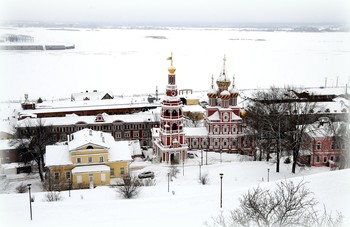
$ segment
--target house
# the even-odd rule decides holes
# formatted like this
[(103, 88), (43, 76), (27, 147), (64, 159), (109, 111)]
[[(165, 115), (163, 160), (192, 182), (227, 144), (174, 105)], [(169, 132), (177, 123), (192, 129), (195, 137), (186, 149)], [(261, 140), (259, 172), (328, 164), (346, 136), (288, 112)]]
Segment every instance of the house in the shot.
[(115, 141), (111, 134), (89, 129), (84, 129), (69, 135), (67, 143), (62, 145), (51, 145), (46, 147), (46, 166), (49, 171), (48, 178), (50, 186), (54, 188), (60, 187), (64, 189), (71, 188), (91, 188), (102, 185), (109, 185), (112, 178), (122, 178), (129, 174), (128, 163), (132, 160), (128, 141)]
[(114, 97), (113, 93), (111, 92), (99, 92), (96, 90), (92, 91), (94, 92), (85, 91), (87, 92), (76, 93), (72, 93), (71, 96), (71, 101), (83, 101), (94, 100), (98, 100), (113, 99)]
[(299, 158), (299, 163), (317, 167), (320, 166), (327, 166), (334, 167), (339, 165), (346, 151), (345, 146), (346, 148), (348, 129), (348, 124), (344, 122), (331, 122), (329, 118), (323, 117), (314, 123), (307, 126), (304, 135), (302, 139), (302, 143)]

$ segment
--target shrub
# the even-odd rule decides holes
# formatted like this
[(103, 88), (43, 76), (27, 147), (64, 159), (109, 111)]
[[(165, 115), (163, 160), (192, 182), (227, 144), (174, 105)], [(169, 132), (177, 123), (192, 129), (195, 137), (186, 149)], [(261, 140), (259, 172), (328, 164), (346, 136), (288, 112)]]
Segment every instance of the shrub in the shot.
[(291, 161), (290, 157), (287, 157), (284, 161), (285, 164), (290, 164), (291, 162)]
[(131, 180), (125, 181), (125, 184), (121, 186), (116, 186), (116, 191), (122, 196), (127, 199), (130, 199), (136, 197), (140, 193), (142, 184), (139, 182), (138, 178), (134, 176), (129, 179)]
[(171, 167), (170, 165), (169, 172), (171, 179), (172, 177), (176, 178), (178, 173), (180, 173), (180, 171), (177, 167), (177, 166), (172, 165)]
[(46, 193), (45, 196), (45, 201), (52, 202), (56, 201), (60, 201), (64, 199), (63, 198), (60, 194), (60, 192), (54, 191), (50, 191)]
[[(341, 226), (343, 216), (339, 212), (335, 218), (331, 214), (327, 214), (326, 208), (322, 214), (314, 209), (315, 205), (318, 203), (306, 187), (304, 182), (302, 182), (295, 184), (291, 181), (285, 181), (278, 184), (276, 190), (272, 192), (266, 189), (256, 188), (241, 197), (240, 202), (240, 207), (231, 211), (229, 216), (227, 217), (222, 213), (215, 218), (213, 218), (213, 226), (221, 226), (225, 227), (232, 226), (251, 226), (272, 227), (289, 226), (287, 227), (308, 226), (317, 226), (321, 227), (332, 226)], [(210, 226), (207, 222), (206, 226)]]
[(155, 186), (156, 184), (156, 180), (155, 179), (147, 178), (148, 179), (143, 179), (141, 182), (142, 186)]
[(28, 189), (27, 185), (26, 185), (22, 183), (20, 185), (16, 187), (17, 194), (18, 193), (25, 193), (29, 190)]
[(202, 174), (199, 179), (199, 180), (202, 185), (207, 185), (209, 182), (209, 178), (207, 173), (203, 174)]

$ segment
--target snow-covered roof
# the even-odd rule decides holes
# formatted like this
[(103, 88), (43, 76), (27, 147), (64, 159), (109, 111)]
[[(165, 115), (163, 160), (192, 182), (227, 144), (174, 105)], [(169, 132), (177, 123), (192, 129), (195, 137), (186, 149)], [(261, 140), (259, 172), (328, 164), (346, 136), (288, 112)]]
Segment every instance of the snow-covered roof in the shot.
[(132, 156), (135, 155), (142, 155), (142, 153), (140, 145), (140, 141), (138, 140), (131, 140), (133, 141), (129, 141), (129, 145), (130, 153)]
[[(112, 123), (117, 121), (134, 123), (137, 122), (155, 122), (155, 114), (149, 112), (143, 112), (131, 114), (119, 115), (112, 115), (102, 114), (104, 122), (96, 122), (96, 116), (79, 116), (74, 114), (63, 117), (53, 117), (43, 118), (42, 122), (45, 125), (73, 125), (79, 122), (84, 122), (87, 124), (102, 123), (100, 124), (107, 123)], [(24, 127), (27, 125), (37, 125), (39, 121), (35, 118), (27, 118), (17, 122), (17, 127)]]
[(76, 167), (72, 169), (72, 174), (82, 173), (99, 172), (108, 172), (110, 171), (110, 167), (106, 165), (89, 165), (87, 166), (82, 166)]
[(71, 96), (72, 100), (78, 101), (91, 100), (101, 100), (107, 95), (111, 96), (113, 99), (113, 92), (107, 91), (109, 92), (100, 92), (94, 91), (92, 92), (88, 92), (72, 93)]
[(130, 146), (133, 146), (127, 141), (115, 141), (112, 135), (108, 133), (101, 132), (88, 129), (84, 129), (70, 135), (69, 138), (68, 145), (51, 145), (46, 147), (46, 166), (63, 165), (72, 164), (70, 156), (70, 152), (91, 144), (106, 149), (108, 152), (108, 162), (124, 161), (128, 161), (132, 160), (130, 152)]
[(110, 135), (112, 134), (102, 132), (100, 131), (96, 131), (89, 129), (83, 129), (81, 130), (71, 134), (71, 136), (68, 142), (69, 149), (70, 151), (78, 149), (83, 146), (85, 146), (89, 144), (98, 146), (107, 149), (111, 148), (110, 147), (109, 143), (106, 141), (111, 138), (107, 138), (112, 136)]
[(73, 164), (70, 157), (69, 152), (68, 145), (48, 145), (50, 146), (46, 146), (46, 150), (45, 159), (46, 166), (65, 165), (69, 165)]
[(201, 137), (208, 136), (208, 132), (206, 127), (194, 127), (188, 128), (190, 127), (184, 127), (184, 132), (186, 137), (197, 136)]
[(131, 161), (132, 159), (130, 152), (129, 141), (115, 141), (114, 143), (110, 143), (111, 147), (108, 151), (109, 156), (108, 160), (109, 162), (122, 161)]
[(8, 150), (15, 149), (15, 147), (11, 146), (10, 143), (11, 140), (0, 140), (0, 150)]
[[(21, 110), (20, 115), (30, 115), (42, 113), (68, 112), (81, 111), (95, 110), (114, 109), (138, 108), (147, 107), (156, 107), (160, 105), (156, 103), (148, 103), (148, 101), (137, 102), (132, 99), (128, 102), (126, 104), (124, 99), (123, 101), (112, 99), (110, 100), (88, 101), (72, 102), (68, 101), (62, 102), (54, 102), (50, 103), (46, 102), (36, 105), (36, 109)], [(125, 100), (130, 100), (129, 98)]]
[(219, 111), (217, 111), (210, 116), (207, 118), (211, 121), (219, 121), (220, 119)]
[(182, 108), (183, 112), (189, 112), (196, 113), (194, 112), (200, 113), (204, 113), (205, 111), (205, 110), (202, 106), (198, 105), (184, 105)]
[(342, 122), (333, 122), (327, 121), (327, 118), (323, 118), (318, 121), (312, 124), (307, 125), (306, 130), (305, 128), (305, 133), (311, 137), (316, 138), (321, 138), (330, 137), (344, 133), (345, 133), (346, 130), (349, 130), (349, 124)]

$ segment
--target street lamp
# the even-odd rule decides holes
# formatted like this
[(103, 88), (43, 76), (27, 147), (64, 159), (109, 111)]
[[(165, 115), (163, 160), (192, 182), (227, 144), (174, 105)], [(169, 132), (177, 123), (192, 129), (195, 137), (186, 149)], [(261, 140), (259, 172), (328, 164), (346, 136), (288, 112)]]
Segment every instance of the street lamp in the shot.
[(221, 173), (220, 174), (221, 185), (220, 190), (220, 208), (222, 208), (222, 183), (223, 175), (225, 174)]
[(32, 204), (31, 191), (31, 184), (27, 184), (29, 193), (29, 197), (30, 207), (30, 218), (32, 221), (32, 207), (31, 202)]
[(222, 150), (220, 150), (220, 164), (222, 164)]
[(268, 169), (268, 173), (267, 182), (269, 182), (269, 173), (270, 169), (268, 167), (267, 171)]
[(170, 181), (169, 183), (170, 179), (170, 173), (166, 174), (168, 175), (168, 191), (169, 193)]

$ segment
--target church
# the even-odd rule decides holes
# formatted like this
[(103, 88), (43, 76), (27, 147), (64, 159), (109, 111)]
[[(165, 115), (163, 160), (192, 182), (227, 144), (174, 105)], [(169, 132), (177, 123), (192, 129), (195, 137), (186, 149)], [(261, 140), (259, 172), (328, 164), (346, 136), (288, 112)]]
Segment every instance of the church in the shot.
[(226, 57), (223, 58), (223, 66), (215, 86), (213, 76), (210, 88), (207, 93), (208, 101), (204, 118), (204, 126), (192, 128), (183, 126), (182, 104), (180, 99), (177, 94), (177, 87), (175, 83), (175, 68), (172, 63), (168, 69), (169, 73), (168, 78), (168, 84), (166, 88), (166, 94), (162, 104), (160, 123), (160, 128), (153, 128), (154, 152), (159, 161), (179, 163), (185, 159), (188, 150), (200, 150), (231, 153), (238, 153), (252, 156), (255, 152), (255, 146), (253, 137), (248, 134), (244, 123), (245, 111), (239, 108), (236, 101), (239, 93), (235, 86), (235, 77), (233, 76), (231, 81), (227, 74), (226, 67)]

